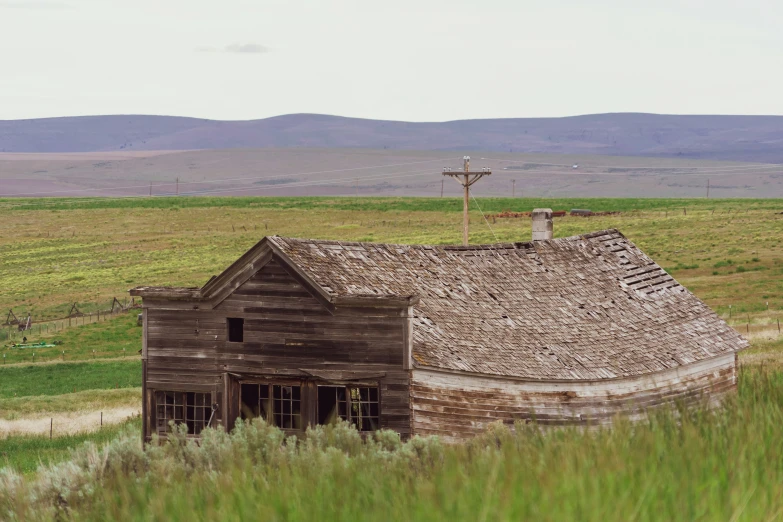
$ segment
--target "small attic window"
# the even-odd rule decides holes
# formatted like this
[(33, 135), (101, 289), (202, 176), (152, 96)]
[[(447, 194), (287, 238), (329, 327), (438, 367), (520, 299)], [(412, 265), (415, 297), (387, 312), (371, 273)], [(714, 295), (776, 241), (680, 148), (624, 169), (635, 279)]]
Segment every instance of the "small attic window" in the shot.
[(244, 326), (244, 318), (227, 318), (228, 340), (230, 342), (243, 342)]

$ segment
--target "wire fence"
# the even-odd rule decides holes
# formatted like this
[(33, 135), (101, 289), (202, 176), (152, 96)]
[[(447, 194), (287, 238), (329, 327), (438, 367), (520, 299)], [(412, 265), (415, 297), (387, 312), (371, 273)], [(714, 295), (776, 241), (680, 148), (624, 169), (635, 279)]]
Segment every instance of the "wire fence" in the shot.
[(0, 340), (12, 343), (21, 343), (26, 337), (47, 335), (63, 331), (69, 328), (107, 321), (119, 314), (125, 313), (134, 309), (141, 309), (141, 305), (134, 300), (121, 302), (114, 297), (110, 308), (102, 310), (99, 309), (88, 313), (82, 313), (77, 310), (66, 317), (56, 318), (48, 318), (38, 317), (28, 314), (23, 314), (17, 317), (10, 312), (5, 324), (0, 325)]

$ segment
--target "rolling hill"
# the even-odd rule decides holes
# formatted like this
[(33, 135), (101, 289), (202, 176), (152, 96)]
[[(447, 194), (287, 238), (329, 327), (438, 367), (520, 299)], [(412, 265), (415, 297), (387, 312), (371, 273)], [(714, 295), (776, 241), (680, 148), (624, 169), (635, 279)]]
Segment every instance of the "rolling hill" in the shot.
[(222, 121), (177, 117), (133, 115), (94, 116), (0, 121), (0, 152), (56, 153), (77, 152), (227, 149), (244, 148), (349, 148), (488, 151), (659, 157), (783, 163), (783, 116), (706, 116), (662, 115), (638, 113), (616, 113), (557, 118), (512, 118), (423, 123), (373, 120), (310, 114), (296, 114), (249, 121)]

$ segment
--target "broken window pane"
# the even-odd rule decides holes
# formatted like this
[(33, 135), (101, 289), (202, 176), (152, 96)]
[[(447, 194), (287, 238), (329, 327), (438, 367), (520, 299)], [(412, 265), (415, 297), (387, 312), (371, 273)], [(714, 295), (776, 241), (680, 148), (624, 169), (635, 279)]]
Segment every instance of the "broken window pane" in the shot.
[(318, 397), (317, 420), (318, 424), (329, 424), (334, 422), (338, 419), (347, 420), (348, 418), (346, 390), (345, 386), (318, 386)]
[(302, 429), (301, 412), (301, 386), (295, 386), (264, 384), (250, 384), (241, 384), (240, 410), (242, 419), (260, 417), (277, 426), (286, 429)]
[(327, 424), (340, 419), (348, 421), (355, 425), (360, 431), (373, 431), (379, 428), (380, 413), (379, 408), (379, 393), (376, 387), (318, 386), (318, 411), (317, 418), (319, 424)]

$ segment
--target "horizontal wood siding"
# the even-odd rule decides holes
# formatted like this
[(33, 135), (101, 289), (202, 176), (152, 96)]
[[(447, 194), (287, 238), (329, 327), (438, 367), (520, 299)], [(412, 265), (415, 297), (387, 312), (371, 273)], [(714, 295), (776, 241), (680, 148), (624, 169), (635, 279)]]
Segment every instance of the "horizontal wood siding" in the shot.
[(517, 420), (534, 421), (546, 425), (596, 425), (608, 423), (616, 415), (641, 416), (649, 409), (672, 403), (696, 404), (703, 401), (713, 405), (726, 393), (736, 389), (736, 370), (734, 354), (729, 354), (673, 370), (639, 378), (588, 382), (530, 382), (419, 369), (413, 370), (411, 386), (413, 417), (413, 435), (437, 435), (446, 440), (454, 441), (471, 437), (485, 430), (489, 423), (498, 420), (511, 424)]
[[(406, 310), (367, 307), (361, 308), (338, 307), (330, 311), (279, 263), (273, 259), (213, 308), (195, 303), (188, 308), (179, 303), (170, 309), (165, 302), (156, 302), (146, 310), (147, 387), (151, 390), (187, 388), (196, 391), (213, 389), (231, 401), (235, 400), (239, 381), (278, 376), (318, 380), (317, 371), (343, 371), (341, 378), (350, 382), (350, 375), (373, 375), (372, 382), (378, 382), (381, 399), (381, 427), (399, 431), (404, 437), (410, 434), (409, 372), (404, 370)], [(227, 318), (244, 318), (244, 338), (242, 343), (227, 342)], [(218, 417), (229, 429), (238, 410), (227, 403), (222, 405)]]

